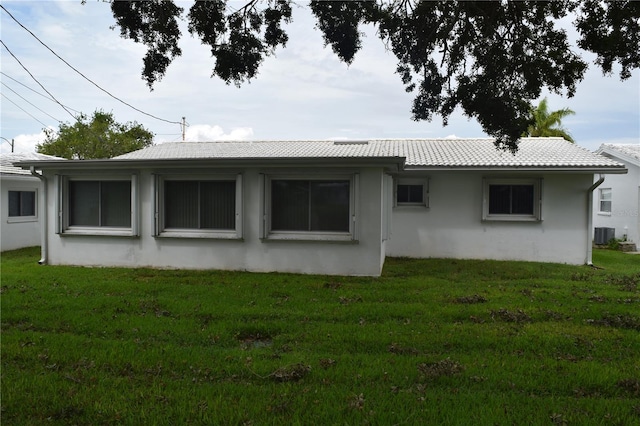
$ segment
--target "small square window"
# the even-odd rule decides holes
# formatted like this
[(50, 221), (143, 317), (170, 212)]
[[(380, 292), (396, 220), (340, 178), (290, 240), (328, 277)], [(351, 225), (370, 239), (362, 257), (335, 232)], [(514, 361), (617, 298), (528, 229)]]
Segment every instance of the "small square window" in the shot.
[(428, 207), (428, 182), (424, 179), (400, 179), (396, 181), (395, 192), (395, 206), (419, 206)]
[(31, 217), (36, 216), (36, 191), (14, 191), (10, 190), (8, 193), (8, 204), (9, 208), (8, 217)]

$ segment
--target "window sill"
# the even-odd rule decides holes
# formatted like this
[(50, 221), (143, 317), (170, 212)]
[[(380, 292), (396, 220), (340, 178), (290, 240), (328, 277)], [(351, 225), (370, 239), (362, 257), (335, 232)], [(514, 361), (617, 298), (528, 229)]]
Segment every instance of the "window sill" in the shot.
[(398, 204), (393, 207), (396, 209), (423, 209), (428, 210), (429, 208), (428, 206), (424, 204), (420, 204), (416, 203), (417, 204), (405, 203), (401, 204)]
[(66, 236), (103, 236), (126, 237), (137, 237), (131, 229), (123, 228), (113, 228), (109, 229), (101, 228), (75, 228), (73, 229), (69, 228), (65, 230), (59, 235)]
[(332, 232), (295, 232), (280, 231), (278, 232), (270, 232), (264, 240), (269, 241), (304, 241), (327, 242), (358, 242), (354, 238), (352, 234), (348, 233)]
[(597, 214), (600, 216), (610, 216), (612, 215), (611, 212), (598, 212)]
[(200, 230), (166, 230), (155, 236), (159, 238), (165, 238), (208, 239), (235, 240), (240, 240), (243, 238), (235, 231), (218, 231), (204, 232)]
[(496, 222), (542, 222), (541, 218), (531, 216), (509, 215), (492, 215), (484, 218), (483, 217), (483, 221)]
[(14, 216), (12, 217), (8, 217), (7, 222), (8, 223), (18, 223), (37, 222), (38, 220), (39, 219), (35, 216)]

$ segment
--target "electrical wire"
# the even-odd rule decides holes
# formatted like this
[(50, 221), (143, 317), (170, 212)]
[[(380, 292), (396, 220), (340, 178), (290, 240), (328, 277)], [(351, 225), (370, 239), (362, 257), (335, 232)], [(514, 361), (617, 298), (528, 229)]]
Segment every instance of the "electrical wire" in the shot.
[[(0, 74), (8, 78), (21, 85), (27, 89), (50, 101), (55, 103), (55, 101), (49, 97), (45, 95), (30, 87), (16, 79), (10, 76), (4, 72), (0, 71)], [(68, 106), (67, 107), (67, 108), (76, 113), (80, 115), (81, 111), (76, 110)]]
[(41, 44), (53, 54), (70, 68), (96, 87), (114, 99), (131, 108), (145, 115), (160, 121), (162, 121), (173, 124), (181, 124), (180, 122), (164, 119), (151, 114), (139, 109), (117, 97), (106, 90), (90, 79), (74, 67), (61, 57), (53, 50), (41, 40), (37, 36), (14, 17), (4, 6), (0, 5), (0, 8), (6, 12), (12, 19), (32, 36)]
[(29, 104), (54, 120), (60, 123), (62, 121), (58, 119), (49, 114), (48, 113), (29, 101), (17, 92), (10, 87), (5, 83), (4, 82), (0, 82), (0, 83), (23, 100)]
[(16, 103), (6, 96), (4, 93), (0, 92), (0, 95), (13, 104), (18, 108), (28, 115), (36, 121), (40, 123), (44, 128), (47, 128), (48, 126), (28, 112), (21, 107)]
[[(0, 42), (4, 47), (10, 54), (31, 77), (50, 97), (58, 104), (75, 120), (77, 120), (77, 118), (61, 103), (46, 89), (20, 61), (2, 40), (0, 38)], [(0, 7), (5, 8), (0, 5)]]

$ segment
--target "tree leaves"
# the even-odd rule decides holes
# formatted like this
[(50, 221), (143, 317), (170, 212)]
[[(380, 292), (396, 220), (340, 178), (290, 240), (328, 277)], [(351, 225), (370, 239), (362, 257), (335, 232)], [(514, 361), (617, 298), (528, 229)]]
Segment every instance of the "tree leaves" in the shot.
[(258, 69), (265, 56), (270, 56), (278, 45), (285, 46), (288, 39), (286, 32), (282, 29), (282, 22), (291, 22), (291, 8), (289, 2), (283, 0), (269, 1), (267, 7), (261, 10), (257, 6), (259, 1), (255, 0), (248, 2), (244, 7), (230, 13), (226, 13), (227, 7), (226, 1), (220, 0), (212, 1), (196, 1), (190, 10), (188, 15), (190, 32), (199, 36), (202, 42), (210, 47), (212, 56), (216, 59), (213, 75), (217, 76), (228, 84), (232, 83), (239, 87), (242, 83), (249, 81), (257, 75)]
[(153, 134), (141, 125), (135, 122), (129, 122), (122, 124), (115, 121), (113, 114), (100, 111), (95, 111), (90, 119), (82, 113), (74, 124), (61, 123), (58, 132), (45, 128), (45, 141), (37, 146), (37, 152), (69, 159), (95, 159), (110, 158), (152, 145)]
[[(587, 68), (587, 64), (573, 49), (559, 21), (576, 13), (575, 25), (581, 36), (578, 46), (597, 54), (596, 62), (605, 73), (612, 73), (614, 63), (621, 64), (620, 78), (630, 78), (632, 69), (640, 68), (640, 3), (631, 1), (596, 0), (520, 1), (485, 1), (441, 2), (414, 0), (369, 1), (311, 1), (309, 5), (325, 41), (343, 62), (351, 64), (362, 45), (361, 25), (371, 23), (377, 26), (377, 35), (398, 60), (397, 72), (407, 92), (416, 93), (411, 110), (413, 120), (432, 120), (435, 115), (441, 116), (445, 125), (457, 107), (480, 123), (486, 133), (494, 137), (498, 147), (516, 150), (518, 137), (533, 123), (530, 113), (532, 101), (538, 99), (545, 88), (555, 93), (573, 95)], [(279, 46), (286, 46), (289, 37), (281, 24), (291, 22), (291, 0), (249, 0), (240, 8), (226, 0), (195, 1), (188, 14), (189, 31), (210, 47), (215, 63), (212, 75), (239, 86), (255, 77), (263, 60)], [(122, 35), (147, 45), (143, 75), (150, 87), (165, 73), (169, 63), (181, 53), (177, 45), (180, 34), (176, 20), (183, 11), (170, 0), (153, 0), (142, 2), (112, 1), (112, 9)]]
[(554, 111), (549, 111), (547, 98), (543, 98), (537, 107), (531, 109), (531, 117), (533, 122), (522, 136), (543, 137), (561, 137), (571, 142), (575, 142), (568, 131), (562, 125), (562, 119), (568, 116), (576, 113), (570, 109), (566, 108)]

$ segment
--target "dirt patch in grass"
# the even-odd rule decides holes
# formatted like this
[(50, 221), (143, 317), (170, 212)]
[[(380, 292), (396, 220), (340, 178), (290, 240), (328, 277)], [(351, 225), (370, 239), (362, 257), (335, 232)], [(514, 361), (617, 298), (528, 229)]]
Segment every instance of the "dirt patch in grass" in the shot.
[(464, 366), (456, 361), (447, 358), (440, 361), (431, 363), (422, 363), (418, 365), (418, 371), (426, 378), (432, 379), (447, 376), (454, 376), (465, 370)]
[(461, 304), (471, 304), (486, 303), (488, 300), (484, 297), (480, 295), (474, 294), (476, 295), (464, 296), (460, 296), (453, 299), (452, 298), (452, 303)]
[(522, 309), (514, 310), (510, 310), (502, 308), (497, 310), (491, 310), (490, 313), (491, 317), (494, 321), (498, 321), (516, 323), (523, 323), (532, 322), (532, 318), (526, 313)]
[(606, 314), (600, 319), (588, 319), (586, 323), (597, 325), (625, 329), (629, 329), (633, 330), (640, 331), (640, 317), (631, 315), (620, 315)]
[(311, 367), (307, 365), (300, 363), (290, 365), (288, 366), (282, 367), (273, 372), (270, 376), (274, 381), (279, 382), (295, 382), (300, 380), (310, 373)]

